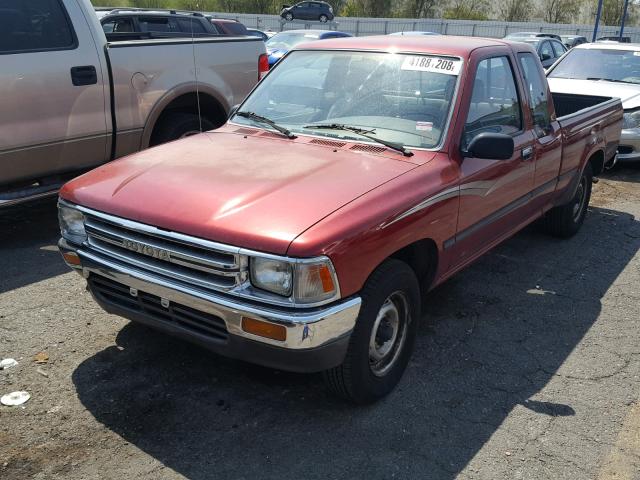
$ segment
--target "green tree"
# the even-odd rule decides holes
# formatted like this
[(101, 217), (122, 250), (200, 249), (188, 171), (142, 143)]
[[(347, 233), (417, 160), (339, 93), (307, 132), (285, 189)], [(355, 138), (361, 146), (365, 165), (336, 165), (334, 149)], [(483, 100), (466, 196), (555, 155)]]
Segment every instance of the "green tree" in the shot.
[(540, 15), (547, 23), (573, 23), (579, 14), (584, 0), (543, 0), (540, 6)]
[(498, 8), (500, 19), (506, 21), (517, 21), (521, 22), (529, 19), (532, 12), (532, 4), (531, 0), (503, 0)]
[(488, 18), (489, 5), (488, 0), (452, 0), (444, 11), (443, 14), (443, 18), (448, 19), (482, 20), (487, 20)]

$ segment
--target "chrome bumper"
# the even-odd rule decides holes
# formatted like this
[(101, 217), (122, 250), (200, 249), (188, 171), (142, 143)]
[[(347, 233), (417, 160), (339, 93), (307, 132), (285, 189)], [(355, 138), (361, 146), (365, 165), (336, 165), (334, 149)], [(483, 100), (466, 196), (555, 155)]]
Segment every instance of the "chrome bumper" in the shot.
[[(83, 248), (75, 248), (62, 239), (59, 243), (60, 252), (75, 252), (80, 259), (80, 265), (67, 264), (87, 278), (93, 274), (105, 277), (133, 289), (132, 292), (138, 291), (157, 296), (166, 301), (181, 304), (199, 311), (214, 315), (224, 320), (229, 334), (288, 350), (316, 349), (348, 335), (353, 330), (361, 305), (361, 299), (357, 297), (348, 299), (336, 304), (314, 309), (278, 309), (271, 307), (256, 306), (170, 281), (130, 266), (118, 263)], [(280, 341), (254, 335), (241, 329), (242, 317), (248, 317), (285, 326), (287, 331), (286, 340)]]
[(632, 161), (640, 161), (640, 133), (638, 129), (630, 129), (628, 130), (622, 130), (617, 158), (619, 162)]

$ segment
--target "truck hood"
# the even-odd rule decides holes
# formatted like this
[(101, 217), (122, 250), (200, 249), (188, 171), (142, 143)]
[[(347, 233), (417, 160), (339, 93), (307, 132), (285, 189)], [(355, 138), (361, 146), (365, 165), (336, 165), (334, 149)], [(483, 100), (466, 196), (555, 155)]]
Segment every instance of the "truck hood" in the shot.
[(640, 107), (640, 85), (627, 84), (603, 81), (584, 80), (557, 78), (548, 78), (549, 85), (552, 92), (561, 93), (579, 93), (584, 95), (588, 95), (621, 98), (624, 110)]
[(389, 156), (366, 154), (323, 146), (308, 144), (309, 138), (290, 140), (284, 138), (221, 132), (209, 132), (153, 148), (107, 164), (77, 178), (65, 185), (60, 194), (62, 198), (80, 205), (161, 228), (240, 247), (279, 254), (285, 254), (291, 242), (301, 233), (347, 203), (386, 182), (414, 168), (416, 164)]

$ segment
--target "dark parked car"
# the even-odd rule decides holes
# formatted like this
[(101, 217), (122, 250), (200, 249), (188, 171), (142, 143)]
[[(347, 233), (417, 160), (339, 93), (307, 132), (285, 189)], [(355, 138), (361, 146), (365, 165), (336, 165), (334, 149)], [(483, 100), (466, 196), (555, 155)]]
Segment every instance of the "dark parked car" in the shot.
[(295, 46), (301, 43), (306, 42), (333, 38), (348, 37), (353, 36), (348, 33), (336, 31), (314, 30), (304, 30), (291, 30), (278, 33), (269, 39), (266, 43), (267, 53), (270, 67), (276, 63)]
[(171, 10), (164, 11), (130, 10), (118, 9), (110, 12), (100, 19), (104, 31), (108, 36), (123, 39), (131, 34), (146, 33), (152, 36), (166, 37), (170, 36), (181, 37), (195, 35), (199, 36), (214, 35), (248, 35), (246, 27), (238, 21), (227, 19), (219, 19), (197, 12), (190, 12)]
[(323, 23), (333, 20), (334, 18), (333, 8), (328, 3), (320, 1), (304, 1), (291, 6), (284, 5), (279, 16), (288, 21), (298, 20), (319, 21)]
[(266, 42), (269, 38), (275, 34), (271, 32), (271, 35), (263, 31), (256, 29), (247, 29), (247, 35), (257, 37), (261, 39)]
[[(534, 36), (519, 36), (521, 34), (512, 34), (505, 37), (504, 38), (508, 40), (527, 43), (533, 46), (537, 53), (543, 66), (545, 69), (549, 67), (568, 50), (560, 40), (559, 36), (551, 34), (537, 34)], [(523, 35), (527, 32), (522, 32)]]
[(587, 38), (583, 36), (571, 35), (561, 35), (561, 39), (564, 45), (569, 49), (588, 42)]

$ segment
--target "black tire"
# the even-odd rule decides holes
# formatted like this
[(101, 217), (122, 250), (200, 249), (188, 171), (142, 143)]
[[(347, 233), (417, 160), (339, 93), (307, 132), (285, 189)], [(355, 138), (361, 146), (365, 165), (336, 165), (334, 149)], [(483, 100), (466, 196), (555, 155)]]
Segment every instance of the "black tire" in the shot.
[(157, 145), (182, 138), (186, 136), (200, 132), (200, 121), (202, 125), (202, 131), (212, 130), (215, 126), (211, 121), (204, 117), (200, 120), (197, 114), (178, 112), (165, 115), (156, 126), (152, 135), (151, 142), (151, 146)]
[(292, 21), (294, 18), (292, 13), (286, 13), (284, 17), (286, 21)]
[(569, 238), (576, 234), (584, 222), (590, 199), (592, 189), (593, 175), (591, 166), (588, 162), (582, 174), (574, 197), (567, 203), (549, 210), (542, 219), (542, 225), (547, 232), (552, 235), (561, 238)]
[(329, 20), (328, 19), (327, 15), (321, 14), (323, 15), (320, 15), (319, 20), (321, 23), (325, 23)]
[[(371, 403), (389, 394), (399, 382), (406, 368), (414, 347), (420, 315), (420, 294), (418, 281), (412, 269), (402, 261), (391, 259), (386, 261), (372, 273), (361, 292), (362, 304), (359, 316), (350, 338), (349, 346), (344, 362), (339, 366), (323, 372), (323, 377), (329, 389), (339, 396), (358, 404)], [(406, 310), (403, 333), (391, 327), (391, 331), (397, 331), (392, 336), (385, 316), (381, 321), (377, 321), (379, 314), (389, 309), (389, 302), (395, 306), (405, 304), (397, 310)], [(388, 365), (383, 362), (372, 363), (370, 344), (374, 326), (382, 327), (376, 329), (375, 341), (381, 332), (387, 336), (388, 341), (383, 342), (380, 348), (389, 347), (389, 343), (393, 343), (387, 357)], [(375, 355), (380, 352), (374, 347)], [(375, 346), (380, 345), (374, 341)]]

